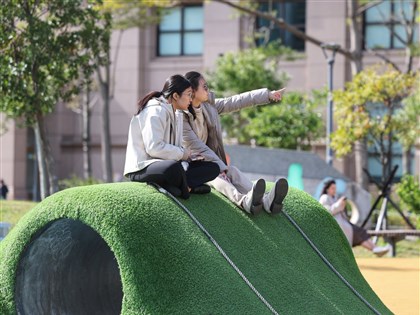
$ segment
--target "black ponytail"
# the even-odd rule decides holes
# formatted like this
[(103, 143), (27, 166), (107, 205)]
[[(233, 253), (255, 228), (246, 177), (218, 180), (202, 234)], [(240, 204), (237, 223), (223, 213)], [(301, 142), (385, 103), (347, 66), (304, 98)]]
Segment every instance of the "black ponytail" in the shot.
[(152, 98), (156, 98), (162, 96), (166, 97), (164, 99), (168, 99), (175, 93), (181, 96), (184, 91), (190, 87), (191, 87), (191, 83), (187, 79), (181, 75), (173, 75), (166, 80), (163, 88), (161, 92), (154, 91), (147, 94), (145, 97), (138, 101), (138, 109), (136, 115), (137, 115), (144, 109), (147, 104)]
[(146, 105), (152, 98), (156, 98), (161, 96), (164, 94), (161, 92), (154, 91), (150, 92), (144, 97), (138, 101), (137, 106), (138, 104), (138, 109), (136, 115), (137, 115), (143, 110)]

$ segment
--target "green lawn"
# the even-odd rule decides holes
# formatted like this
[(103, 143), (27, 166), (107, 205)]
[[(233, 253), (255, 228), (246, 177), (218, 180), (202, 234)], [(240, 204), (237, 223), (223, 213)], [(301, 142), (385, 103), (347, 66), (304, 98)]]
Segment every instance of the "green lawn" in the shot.
[[(0, 221), (7, 222), (11, 223), (13, 227), (17, 223), (20, 218), (37, 204), (36, 202), (26, 201), (0, 200)], [(407, 258), (414, 257), (420, 257), (420, 238), (415, 238), (413, 239), (409, 239), (403, 240), (397, 243), (397, 257)], [(366, 249), (360, 246), (358, 246), (353, 248), (353, 253), (356, 258), (375, 258), (376, 256)], [(379, 243), (384, 242), (380, 238)]]
[(18, 222), (20, 218), (37, 204), (36, 202), (26, 201), (4, 200), (0, 200), (0, 221), (10, 223), (14, 226)]
[[(405, 258), (420, 257), (420, 238), (410, 238), (397, 242), (396, 249), (397, 257), (401, 258)], [(356, 258), (375, 258), (376, 256), (370, 251), (360, 246), (358, 246), (353, 248), (353, 253)], [(384, 244), (382, 239), (379, 239), (379, 246)]]

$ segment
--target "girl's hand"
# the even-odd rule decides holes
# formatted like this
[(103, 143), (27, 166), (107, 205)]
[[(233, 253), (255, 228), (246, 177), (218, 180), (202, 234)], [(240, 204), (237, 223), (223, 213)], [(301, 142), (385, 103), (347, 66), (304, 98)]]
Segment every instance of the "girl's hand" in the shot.
[(282, 89), (276, 91), (272, 91), (269, 93), (269, 97), (270, 101), (275, 102), (277, 102), (281, 100), (282, 99), (282, 95), (284, 92), (286, 88), (282, 88)]
[(344, 210), (346, 203), (347, 198), (344, 196), (343, 196), (339, 199), (340, 205), (343, 209)]

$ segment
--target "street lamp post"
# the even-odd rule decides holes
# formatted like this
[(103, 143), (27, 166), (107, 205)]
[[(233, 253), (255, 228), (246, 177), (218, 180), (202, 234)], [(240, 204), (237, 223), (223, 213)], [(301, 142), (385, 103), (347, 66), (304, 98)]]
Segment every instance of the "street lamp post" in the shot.
[[(332, 99), (333, 81), (333, 67), (335, 60), (335, 56), (337, 51), (340, 47), (340, 45), (333, 43), (322, 43), (321, 46), (324, 55), (327, 61), (328, 65), (328, 87), (329, 89), (327, 109), (327, 131), (326, 154), (326, 161), (328, 165), (332, 165), (333, 153), (330, 144), (330, 138), (333, 127), (333, 103)], [(326, 54), (328, 49), (332, 51), (331, 55)]]

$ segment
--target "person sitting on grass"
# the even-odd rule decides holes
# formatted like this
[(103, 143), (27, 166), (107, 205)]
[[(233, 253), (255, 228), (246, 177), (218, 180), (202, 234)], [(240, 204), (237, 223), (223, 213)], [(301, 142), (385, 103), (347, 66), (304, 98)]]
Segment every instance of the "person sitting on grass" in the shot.
[(345, 214), (346, 198), (344, 195), (338, 199), (336, 197), (336, 182), (333, 180), (328, 180), (324, 184), (319, 202), (332, 214), (344, 233), (351, 246), (354, 247), (360, 245), (371, 251), (376, 255), (380, 257), (387, 253), (391, 248), (388, 246), (376, 246), (374, 242), (373, 242), (365, 229), (349, 222)]

